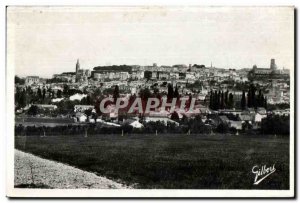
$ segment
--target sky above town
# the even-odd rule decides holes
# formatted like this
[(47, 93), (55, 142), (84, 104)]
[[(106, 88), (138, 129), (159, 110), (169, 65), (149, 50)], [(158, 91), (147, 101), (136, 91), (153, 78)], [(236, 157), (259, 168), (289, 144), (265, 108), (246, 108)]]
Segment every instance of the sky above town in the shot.
[(22, 76), (37, 75), (43, 77), (50, 77), (54, 74), (65, 72), (75, 71), (76, 59), (80, 60), (81, 68), (92, 70), (94, 66), (113, 65), (150, 65), (155, 63), (159, 65), (190, 64), (201, 64), (223, 68), (251, 68), (255, 64), (259, 67), (270, 68), (270, 59), (275, 57), (278, 68), (294, 69), (294, 12), (292, 7), (179, 7), (72, 7), (9, 7), (7, 15), (7, 68), (15, 70), (15, 75)]

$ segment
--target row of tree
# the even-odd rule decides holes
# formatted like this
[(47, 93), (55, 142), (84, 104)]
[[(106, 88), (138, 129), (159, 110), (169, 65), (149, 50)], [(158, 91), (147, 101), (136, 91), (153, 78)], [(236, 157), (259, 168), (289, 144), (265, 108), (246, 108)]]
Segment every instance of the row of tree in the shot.
[[(80, 90), (72, 89), (70, 89), (68, 85), (64, 85), (64, 86), (63, 90), (57, 89), (59, 90), (55, 91), (51, 88), (45, 88), (47, 87), (41, 88), (40, 87), (35, 91), (34, 92), (30, 86), (28, 86), (24, 88), (17, 87), (16, 89), (15, 96), (15, 103), (17, 108), (22, 108), (29, 104), (38, 104), (36, 103), (43, 104), (49, 104), (51, 101), (51, 99), (58, 98), (68, 97), (77, 93), (84, 93)], [(83, 102), (83, 104), (91, 104), (92, 102), (90, 98), (85, 98)]]
[(262, 90), (257, 91), (255, 87), (251, 85), (248, 90), (247, 97), (245, 91), (243, 91), (240, 103), (240, 106), (236, 105), (234, 101), (234, 97), (233, 94), (228, 92), (228, 89), (226, 92), (220, 91), (211, 91), (210, 94), (210, 101), (209, 105), (210, 109), (216, 110), (221, 109), (227, 109), (236, 108), (240, 107), (243, 111), (244, 110), (248, 107), (249, 108), (253, 108), (262, 107), (267, 108), (267, 99), (262, 92)]
[(246, 99), (246, 95), (245, 91), (243, 91), (241, 101), (241, 107), (243, 110), (247, 108), (245, 107), (252, 108), (263, 107), (267, 108), (267, 99), (262, 92), (262, 90), (260, 89), (257, 95), (257, 90), (254, 85), (250, 85), (249, 89), (248, 90), (247, 97)]
[(177, 98), (177, 100), (180, 96), (177, 85), (176, 84), (175, 89), (172, 84), (168, 84), (168, 86), (167, 99), (170, 100), (173, 98)]
[(41, 101), (45, 101), (46, 97), (46, 94), (47, 90), (45, 89), (41, 90), (40, 87), (37, 92), (35, 92), (30, 88), (32, 87), (21, 88), (17, 87), (16, 89), (15, 96), (15, 104), (17, 108), (22, 108), (29, 104), (36, 103), (40, 103)]
[(25, 126), (21, 125), (15, 126), (15, 136), (39, 136), (66, 135), (81, 135), (112, 134), (119, 134), (117, 135), (126, 134), (164, 134), (168, 133), (173, 134), (200, 134), (212, 132), (211, 131), (210, 127), (205, 125), (202, 121), (200, 116), (192, 119), (183, 119), (179, 126), (174, 123), (168, 122), (167, 125), (162, 121), (150, 122), (145, 122), (141, 121), (144, 126), (143, 128), (133, 128), (130, 124), (125, 124), (120, 127), (111, 127), (105, 126), (101, 124), (77, 125), (70, 125), (50, 127), (45, 126), (41, 127), (37, 126)]
[[(115, 134), (119, 135), (126, 134), (164, 134), (168, 133), (175, 134), (207, 134), (212, 132), (223, 133), (231, 133), (236, 134), (236, 128), (229, 128), (228, 125), (221, 123), (215, 128), (205, 125), (202, 121), (200, 115), (192, 119), (183, 119), (179, 121), (180, 125), (178, 126), (174, 123), (168, 123), (167, 125), (163, 122), (159, 121), (155, 122), (142, 122), (144, 127), (139, 129), (135, 128), (128, 124), (126, 124), (120, 127), (112, 127), (104, 126), (100, 124), (78, 125), (70, 125), (50, 127), (45, 126), (41, 127), (35, 126), (25, 126), (21, 125), (15, 126), (15, 136), (48, 136), (55, 135), (59, 136), (64, 135), (87, 135), (87, 136), (99, 134)], [(257, 133), (268, 135), (274, 134), (279, 135), (285, 136), (290, 134), (290, 116), (284, 116), (272, 115), (263, 119), (261, 125), (261, 129)], [(247, 126), (243, 126), (243, 131), (246, 132)]]
[(209, 108), (214, 110), (223, 109), (229, 109), (234, 108), (234, 104), (233, 95), (232, 93), (229, 93), (228, 89), (226, 92), (220, 91), (212, 91), (211, 89), (210, 96)]

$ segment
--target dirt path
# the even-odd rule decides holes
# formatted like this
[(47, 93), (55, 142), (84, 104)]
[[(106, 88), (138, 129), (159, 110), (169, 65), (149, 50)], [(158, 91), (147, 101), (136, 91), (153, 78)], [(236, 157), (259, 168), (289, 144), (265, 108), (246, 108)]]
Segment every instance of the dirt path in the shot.
[(64, 164), (53, 161), (47, 160), (15, 149), (15, 171), (14, 169), (15, 178), (14, 182), (15, 186), (25, 185), (29, 185), (33, 183), (36, 185), (44, 185), (45, 187), (62, 189), (87, 188), (110, 189), (117, 188), (115, 189), (128, 188), (128, 187), (116, 182), (103, 177), (98, 176), (92, 173), (81, 170)]

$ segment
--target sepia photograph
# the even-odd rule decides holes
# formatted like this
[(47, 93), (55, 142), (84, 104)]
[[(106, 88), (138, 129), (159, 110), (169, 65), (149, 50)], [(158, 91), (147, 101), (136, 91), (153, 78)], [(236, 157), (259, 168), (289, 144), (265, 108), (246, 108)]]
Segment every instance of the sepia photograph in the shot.
[(7, 197), (14, 197), (166, 197), (200, 197), (293, 198), (295, 190), (294, 112), (295, 72), (295, 8), (291, 6), (250, 6), (246, 7), (202, 6), (6, 6), (6, 66), (7, 96), (6, 100), (7, 140)]

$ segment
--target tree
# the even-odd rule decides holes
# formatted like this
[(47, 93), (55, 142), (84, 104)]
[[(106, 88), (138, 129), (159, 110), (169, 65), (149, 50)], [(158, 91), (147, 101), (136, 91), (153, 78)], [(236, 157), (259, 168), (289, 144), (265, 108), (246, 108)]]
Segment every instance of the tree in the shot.
[(228, 125), (224, 123), (221, 123), (217, 126), (216, 131), (219, 133), (226, 133), (230, 130), (229, 129)]
[(179, 98), (180, 95), (179, 94), (177, 85), (176, 84), (175, 90), (173, 96), (173, 98)]
[(21, 95), (20, 95), (18, 103), (19, 103), (20, 107), (25, 107), (27, 104), (27, 94), (25, 90), (24, 89), (21, 93)]
[(257, 107), (265, 107), (266, 105), (265, 104), (265, 100), (264, 93), (263, 95), (261, 88), (259, 91), (259, 94), (258, 94), (256, 99)]
[(23, 84), (25, 84), (25, 80), (24, 79), (17, 76), (15, 76), (15, 84), (25, 85)]
[(200, 68), (205, 68), (205, 65), (201, 64), (202, 65), (194, 64), (193, 67)]
[(172, 84), (168, 84), (168, 88), (167, 99), (169, 100), (173, 98), (174, 94), (173, 85)]
[(231, 92), (229, 95), (229, 101), (228, 102), (229, 108), (233, 108), (234, 101), (233, 100), (233, 95)]
[(215, 90), (213, 98), (213, 109), (216, 110), (217, 110), (218, 106), (218, 94), (216, 90)]
[(252, 98), (250, 89), (249, 88), (247, 95), (247, 106), (248, 108), (252, 107), (252, 102), (251, 98)]
[(92, 103), (90, 95), (87, 95), (86, 99), (86, 103), (87, 105), (91, 105)]
[(171, 119), (175, 121), (179, 121), (180, 118), (179, 117), (178, 113), (175, 111), (174, 111), (171, 116)]
[(64, 84), (63, 93), (66, 97), (69, 96), (69, 91), (70, 89), (68, 85), (66, 84)]
[(248, 131), (246, 130), (250, 130), (254, 127), (248, 122), (245, 122), (243, 123), (242, 124), (242, 128), (243, 132)]
[(256, 108), (257, 107), (256, 96), (256, 90), (253, 84), (251, 84), (250, 87), (251, 94), (251, 98), (252, 106), (250, 107), (255, 107)]
[(42, 92), (40, 88), (38, 88), (37, 93), (37, 95), (39, 99), (42, 98)]
[(241, 105), (241, 109), (244, 110), (245, 110), (246, 106), (246, 99), (245, 92), (244, 90), (242, 94)]
[(259, 93), (257, 96), (257, 100), (256, 98), (257, 102), (257, 106), (259, 107), (263, 107), (264, 105), (264, 100), (263, 95), (261, 90), (260, 88)]
[(116, 85), (113, 93), (114, 102), (116, 103), (117, 97), (118, 99), (120, 95), (119, 94), (119, 87), (120, 86)]
[(25, 90), (17, 87), (16, 89), (15, 98), (15, 103), (17, 106), (17, 108), (22, 108), (26, 106), (27, 104), (27, 100), (26, 95), (27, 95)]
[(86, 109), (84, 112), (86, 115), (88, 117), (92, 115), (92, 110), (90, 109)]
[(145, 71), (144, 74), (144, 78), (148, 79), (147, 80), (147, 81), (151, 79), (152, 75), (152, 72), (150, 71)]
[(290, 124), (289, 126), (290, 120), (290, 116), (284, 116), (274, 115), (270, 115), (263, 119), (262, 118), (261, 126), (261, 130), (263, 134), (274, 134), (289, 135), (290, 133)]
[(224, 98), (225, 102), (224, 100), (225, 106), (225, 108), (228, 108), (228, 94), (229, 94), (228, 90), (226, 90), (225, 95), (225, 100)]
[(34, 116), (37, 115), (39, 112), (39, 110), (37, 106), (33, 105), (28, 109), (27, 114), (30, 115)]
[(265, 97), (264, 100), (264, 107), (266, 110), (268, 106), (267, 103), (267, 97)]
[(207, 127), (202, 121), (202, 119), (200, 115), (197, 115), (196, 117), (187, 121), (187, 130), (190, 130), (190, 132), (199, 133), (207, 133), (209, 129)]
[(98, 119), (97, 113), (92, 112), (92, 116), (91, 114), (92, 120), (93, 118), (96, 124), (97, 121), (97, 117)]
[(42, 99), (45, 100), (46, 90), (47, 89), (43, 88)]
[(210, 99), (209, 108), (212, 109), (213, 109), (214, 99), (213, 91), (211, 89), (210, 94)]
[(143, 89), (141, 89), (139, 93), (139, 95), (143, 101), (145, 101), (149, 98), (151, 97), (151, 93), (149, 89), (147, 88)]
[(224, 104), (224, 92), (222, 91), (221, 95), (221, 99), (220, 108), (223, 109), (224, 109), (225, 105)]
[(50, 88), (49, 87), (47, 91), (49, 92), (49, 97), (52, 98), (53, 96), (53, 91), (51, 87)]
[(62, 96), (62, 92), (63, 91), (59, 90), (57, 92), (57, 98), (61, 98)]
[(102, 92), (100, 88), (96, 88), (92, 94), (92, 96), (91, 94), (92, 98), (96, 99), (98, 97), (102, 96)]
[(101, 99), (97, 99), (95, 104), (94, 107), (96, 112), (96, 116), (101, 116), (102, 114), (102, 110), (101, 112), (100, 107)]
[(221, 91), (219, 90), (216, 96), (217, 96), (217, 100), (216, 109), (220, 109), (221, 105)]

